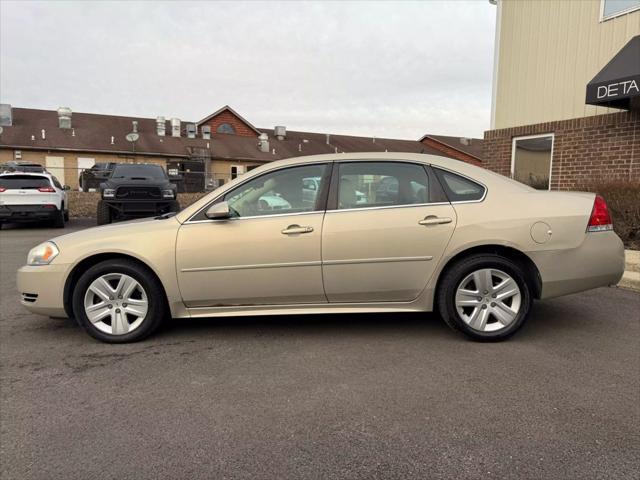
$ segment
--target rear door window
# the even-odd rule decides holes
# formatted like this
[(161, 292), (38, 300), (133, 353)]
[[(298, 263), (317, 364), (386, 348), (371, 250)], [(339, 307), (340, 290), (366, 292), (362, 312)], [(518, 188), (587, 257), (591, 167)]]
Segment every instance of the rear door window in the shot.
[(429, 202), (429, 181), (427, 173), (423, 166), (415, 164), (400, 162), (354, 162), (354, 163), (339, 163), (338, 209), (346, 209), (424, 204)]
[(9, 176), (0, 176), (0, 187), (4, 188), (8, 190), (15, 189), (36, 189), (44, 187), (51, 187), (50, 181), (47, 177), (43, 177), (30, 175), (11, 175)]

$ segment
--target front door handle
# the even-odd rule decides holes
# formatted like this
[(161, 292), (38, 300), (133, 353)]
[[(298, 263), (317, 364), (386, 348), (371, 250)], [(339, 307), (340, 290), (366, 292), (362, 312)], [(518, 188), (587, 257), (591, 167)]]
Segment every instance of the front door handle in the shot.
[(426, 217), (418, 222), (421, 225), (427, 226), (432, 225), (447, 224), (452, 222), (452, 218), (448, 217), (439, 217), (432, 215)]
[(309, 226), (302, 226), (295, 224), (293, 224), (282, 230), (281, 233), (286, 235), (299, 234), (310, 233), (314, 231), (313, 227)]

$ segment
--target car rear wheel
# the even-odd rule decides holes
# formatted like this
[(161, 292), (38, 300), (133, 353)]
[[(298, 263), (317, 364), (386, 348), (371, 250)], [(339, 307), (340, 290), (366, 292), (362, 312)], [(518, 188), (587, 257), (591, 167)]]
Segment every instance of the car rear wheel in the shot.
[(112, 222), (111, 213), (110, 207), (101, 200), (97, 204), (97, 224), (100, 225), (108, 224)]
[(437, 300), (440, 314), (448, 325), (473, 339), (483, 341), (496, 341), (508, 338), (521, 328), (527, 319), (531, 306), (532, 298), (523, 270), (517, 263), (498, 255), (480, 254), (463, 259), (446, 271), (438, 289)]
[(119, 259), (104, 261), (88, 269), (80, 278), (75, 287), (73, 294), (73, 312), (80, 326), (90, 335), (99, 340), (109, 343), (126, 343), (141, 340), (154, 332), (160, 325), (167, 313), (163, 290), (157, 278), (146, 268), (133, 261)]

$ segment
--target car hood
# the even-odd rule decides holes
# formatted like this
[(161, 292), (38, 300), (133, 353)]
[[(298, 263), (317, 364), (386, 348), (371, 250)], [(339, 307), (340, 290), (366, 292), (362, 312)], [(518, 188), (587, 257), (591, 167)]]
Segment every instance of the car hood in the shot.
[(50, 239), (59, 247), (60, 255), (55, 259), (55, 263), (76, 263), (82, 259), (95, 254), (104, 253), (118, 253), (132, 256), (143, 260), (151, 256), (174, 256), (175, 237), (181, 224), (174, 216), (160, 219), (148, 218), (134, 220), (90, 228)]

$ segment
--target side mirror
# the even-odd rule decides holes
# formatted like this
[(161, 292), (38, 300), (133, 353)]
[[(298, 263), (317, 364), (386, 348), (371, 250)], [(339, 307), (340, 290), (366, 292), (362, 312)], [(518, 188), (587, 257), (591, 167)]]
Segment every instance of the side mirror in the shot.
[(205, 216), (210, 219), (215, 220), (219, 220), (228, 219), (232, 217), (231, 212), (229, 206), (227, 202), (221, 202), (213, 205), (206, 211)]
[(63, 185), (63, 190), (67, 191), (70, 190), (70, 186), (68, 185)]

